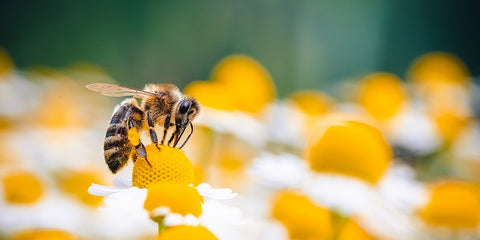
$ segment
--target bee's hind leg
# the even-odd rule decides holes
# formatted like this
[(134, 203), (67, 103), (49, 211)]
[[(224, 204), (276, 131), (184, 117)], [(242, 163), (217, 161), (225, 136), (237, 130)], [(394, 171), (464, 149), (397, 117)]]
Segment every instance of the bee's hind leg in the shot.
[[(128, 120), (128, 138), (130, 142), (135, 148), (136, 152), (140, 157), (144, 158), (147, 163), (150, 167), (152, 167), (151, 163), (148, 161), (145, 147), (141, 141), (140, 140), (140, 136), (137, 130), (134, 126), (132, 121), (130, 120)], [(136, 160), (136, 158), (133, 159)]]

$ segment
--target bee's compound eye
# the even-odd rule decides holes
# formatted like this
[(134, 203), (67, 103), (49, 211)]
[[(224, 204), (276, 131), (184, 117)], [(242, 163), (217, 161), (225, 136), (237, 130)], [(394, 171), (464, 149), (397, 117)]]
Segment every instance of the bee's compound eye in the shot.
[(182, 101), (179, 106), (179, 113), (183, 114), (187, 113), (187, 112), (191, 107), (192, 103), (190, 101), (184, 100), (186, 101)]

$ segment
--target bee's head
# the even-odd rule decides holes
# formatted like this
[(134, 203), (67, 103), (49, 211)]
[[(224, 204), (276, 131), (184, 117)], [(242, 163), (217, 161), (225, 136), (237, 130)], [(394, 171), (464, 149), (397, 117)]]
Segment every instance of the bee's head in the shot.
[(185, 122), (191, 121), (198, 115), (200, 108), (200, 106), (198, 102), (195, 98), (191, 97), (187, 97), (186, 99), (180, 101), (178, 105), (177, 104), (176, 117), (176, 124), (180, 124), (183, 125), (187, 123)]

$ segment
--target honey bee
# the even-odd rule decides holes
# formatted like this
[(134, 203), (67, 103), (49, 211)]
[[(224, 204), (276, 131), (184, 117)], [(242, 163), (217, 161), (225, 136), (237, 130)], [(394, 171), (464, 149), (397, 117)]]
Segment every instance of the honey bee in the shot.
[[(147, 84), (143, 90), (126, 87), (114, 84), (102, 83), (94, 83), (85, 86), (88, 89), (106, 96), (119, 97), (132, 96), (132, 98), (125, 99), (115, 108), (110, 122), (106, 132), (104, 147), (104, 154), (105, 160), (110, 170), (115, 173), (125, 165), (130, 158), (135, 162), (138, 156), (142, 157), (149, 164), (146, 154), (145, 146), (140, 139), (133, 143), (139, 142), (135, 146), (128, 136), (129, 131), (134, 128), (141, 134), (149, 136), (150, 140), (143, 139), (143, 141), (150, 141), (158, 146), (161, 145), (167, 145), (176, 148), (185, 131), (190, 126), (190, 132), (179, 148), (182, 148), (189, 139), (193, 131), (193, 127), (192, 122), (198, 114), (200, 110), (200, 106), (197, 100), (192, 97), (184, 96), (174, 84)], [(161, 138), (157, 138), (157, 132), (161, 132)], [(136, 98), (141, 100), (140, 105), (137, 101)]]

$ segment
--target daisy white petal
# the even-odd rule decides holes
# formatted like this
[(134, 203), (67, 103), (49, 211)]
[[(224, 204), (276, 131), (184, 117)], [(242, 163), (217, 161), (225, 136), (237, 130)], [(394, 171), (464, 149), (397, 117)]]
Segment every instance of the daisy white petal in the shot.
[(239, 194), (233, 192), (231, 189), (227, 188), (212, 188), (210, 184), (204, 183), (202, 183), (196, 187), (197, 190), (201, 196), (206, 197), (211, 199), (224, 200), (230, 199), (235, 197)]

